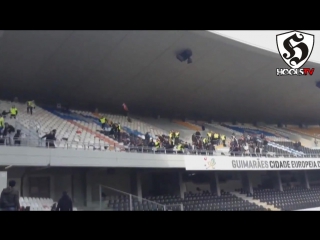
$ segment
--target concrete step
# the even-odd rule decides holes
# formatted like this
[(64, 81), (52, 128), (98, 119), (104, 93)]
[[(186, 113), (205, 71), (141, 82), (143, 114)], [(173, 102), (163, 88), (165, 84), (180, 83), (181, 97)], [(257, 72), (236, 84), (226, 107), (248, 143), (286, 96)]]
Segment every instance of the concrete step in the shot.
[(229, 192), (232, 194), (237, 197), (244, 199), (242, 200), (247, 200), (252, 203), (257, 204), (255, 205), (261, 206), (266, 209), (270, 209), (272, 211), (280, 211), (282, 210), (277, 208), (273, 205), (269, 205), (266, 203), (264, 203), (259, 200), (254, 199), (251, 197), (247, 197), (247, 195), (245, 194), (241, 194), (238, 192)]

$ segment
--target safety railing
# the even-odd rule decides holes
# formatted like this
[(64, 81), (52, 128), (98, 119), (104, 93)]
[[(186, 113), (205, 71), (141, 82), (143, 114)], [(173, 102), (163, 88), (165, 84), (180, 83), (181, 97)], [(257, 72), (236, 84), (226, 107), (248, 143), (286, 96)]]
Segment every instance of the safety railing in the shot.
[(35, 147), (39, 148), (62, 149), (85, 150), (105, 151), (106, 152), (110, 151), (115, 152), (141, 153), (158, 154), (167, 154), (190, 155), (209, 155), (216, 156), (249, 157), (256, 157), (277, 158), (281, 157), (292, 158), (320, 158), (320, 153), (304, 153), (301, 155), (294, 153), (290, 153), (286, 154), (278, 152), (273, 152), (251, 153), (240, 151), (233, 152), (227, 151), (216, 150), (212, 151), (208, 150), (186, 149), (180, 151), (176, 148), (172, 149), (159, 148), (144, 146), (129, 146), (121, 145), (117, 143), (111, 145), (102, 141), (91, 142), (69, 141), (58, 140), (54, 141), (50, 140), (39, 139), (21, 138), (17, 139), (12, 137), (0, 137), (0, 147), (13, 147), (11, 146), (20, 147)]
[(160, 203), (149, 199), (144, 198), (107, 186), (103, 185), (99, 185), (99, 207), (100, 211), (183, 211), (183, 204), (167, 202)]

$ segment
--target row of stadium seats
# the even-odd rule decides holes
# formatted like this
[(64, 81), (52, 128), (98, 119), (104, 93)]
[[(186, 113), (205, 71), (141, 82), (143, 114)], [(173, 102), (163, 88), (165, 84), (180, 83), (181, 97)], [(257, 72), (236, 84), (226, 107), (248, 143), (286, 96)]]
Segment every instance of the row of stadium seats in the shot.
[[(50, 112), (66, 120), (69, 120), (77, 123), (85, 128), (89, 128), (91, 132), (92, 131), (96, 132), (101, 129), (101, 125), (99, 121), (99, 116), (105, 116), (110, 121), (120, 124), (122, 131), (126, 132), (129, 136), (133, 136), (137, 138), (144, 139), (145, 133), (149, 131), (151, 138), (155, 139), (157, 135), (161, 135), (165, 134), (165, 131), (156, 128), (152, 126), (142, 122), (135, 119), (134, 121), (129, 122), (125, 116), (113, 115), (104, 113), (96, 114), (86, 111), (82, 111), (70, 110), (70, 112), (61, 112), (52, 109), (46, 108)], [(119, 145), (123, 145), (120, 142)]]
[[(122, 145), (113, 139), (108, 139), (108, 137), (96, 131), (101, 129), (98, 117), (89, 112), (81, 111), (74, 111), (69, 114), (50, 109), (45, 110), (37, 106), (37, 107), (32, 116), (27, 113), (25, 104), (15, 103), (14, 104), (19, 110), (18, 119), (20, 123), (31, 131), (37, 132), (40, 137), (54, 129), (57, 129), (56, 137), (59, 141), (56, 142), (57, 147), (65, 147), (78, 149), (83, 148), (83, 144), (79, 143), (88, 143), (89, 149), (99, 148), (101, 148), (101, 142), (104, 142), (106, 146), (110, 145), (110, 142), (116, 143)], [(152, 126), (135, 120), (133, 123), (128, 122), (124, 116), (111, 115), (107, 115), (108, 119), (115, 122), (120, 122), (122, 129), (129, 133), (134, 133), (137, 137), (144, 138), (144, 133), (140, 131), (150, 132), (150, 135), (155, 138), (156, 135), (161, 135), (165, 132)], [(6, 109), (10, 109), (13, 103), (6, 101), (1, 101), (1, 108)], [(136, 128), (135, 130), (131, 130), (128, 126), (129, 125)], [(66, 138), (66, 141), (62, 140)], [(65, 145), (69, 144), (69, 146)]]
[(52, 206), (54, 203), (55, 202), (51, 199), (47, 198), (38, 198), (20, 197), (19, 202), (20, 202), (20, 206), (26, 208), (26, 207), (30, 207), (30, 211), (50, 211)]
[[(312, 149), (302, 146), (301, 147), (301, 152), (302, 152), (308, 155), (309, 154), (320, 154), (320, 149)], [(286, 146), (292, 149), (293, 147), (294, 149), (294, 143), (292, 142), (285, 142), (281, 141), (280, 143), (280, 141), (276, 143), (283, 145), (284, 146)]]
[(311, 137), (315, 137), (319, 138), (320, 134), (320, 128), (319, 126), (315, 126), (308, 128), (300, 128), (292, 126), (288, 126), (287, 129), (288, 130), (292, 131), (296, 133), (304, 134)]
[[(133, 210), (138, 211), (162, 211), (166, 210), (179, 211), (183, 210), (186, 211), (266, 211), (266, 209), (261, 206), (255, 204), (232, 195), (228, 192), (222, 192), (222, 196), (218, 196), (210, 193), (198, 195), (199, 194), (185, 194), (184, 200), (178, 196), (163, 196), (149, 197), (140, 201), (136, 198), (133, 198), (132, 205)], [(130, 210), (130, 203), (129, 196), (124, 195), (115, 196), (109, 197), (105, 200), (107, 203), (107, 207), (109, 210), (120, 211), (126, 211)]]
[[(54, 201), (50, 198), (42, 198), (24, 197), (20, 197), (19, 200), (20, 206), (25, 208), (30, 207), (30, 211), (51, 211), (52, 205), (53, 207)], [(77, 211), (77, 208), (75, 207), (74, 206), (73, 211)]]
[[(283, 191), (280, 191), (272, 189), (254, 189), (253, 194), (253, 199), (258, 200), (269, 205), (273, 205), (278, 208), (284, 211), (305, 209), (309, 208), (320, 207), (320, 187), (313, 187), (309, 189), (304, 188), (300, 187), (295, 187), (293, 188), (284, 188)], [(247, 195), (250, 196), (250, 194)]]

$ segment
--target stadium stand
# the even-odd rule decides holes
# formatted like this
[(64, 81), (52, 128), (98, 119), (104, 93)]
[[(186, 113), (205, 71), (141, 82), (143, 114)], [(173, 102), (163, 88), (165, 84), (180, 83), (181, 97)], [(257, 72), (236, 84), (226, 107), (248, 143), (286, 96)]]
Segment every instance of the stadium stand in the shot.
[(239, 126), (232, 126), (225, 124), (222, 125), (225, 126), (235, 131), (242, 133), (246, 132), (256, 134), (254, 135), (259, 135), (264, 134), (269, 142), (267, 149), (268, 152), (274, 152), (277, 154), (289, 154), (301, 156), (302, 154), (306, 154), (310, 156), (313, 155), (318, 155), (320, 152), (320, 150), (307, 148), (307, 147), (302, 146), (297, 149), (297, 148), (291, 139), (284, 135), (272, 130), (264, 128), (264, 130), (261, 130), (261, 127), (247, 126), (249, 125)]
[(286, 129), (290, 131), (305, 135), (312, 137), (319, 137), (320, 135), (320, 127), (318, 126), (310, 126), (307, 128), (300, 128), (296, 126), (294, 126), (288, 125)]
[[(187, 211), (264, 211), (268, 210), (264, 208), (248, 201), (246, 201), (233, 195), (228, 192), (222, 192), (220, 196), (215, 195), (208, 192), (206, 193), (185, 193), (184, 198), (177, 196), (170, 195), (162, 196), (147, 197), (147, 199), (139, 200), (134, 198), (132, 205), (134, 211), (165, 211), (163, 210), (180, 211), (182, 210)], [(118, 211), (126, 211), (130, 209), (130, 203), (128, 195), (120, 195), (118, 196), (111, 196), (106, 199), (107, 205), (109, 210)]]
[[(57, 131), (56, 136), (57, 140), (55, 143), (56, 147), (62, 148), (104, 150), (111, 150), (122, 151), (126, 150), (133, 151), (140, 151), (138, 145), (143, 146), (143, 141), (145, 137), (145, 133), (148, 132), (153, 140), (160, 136), (167, 138), (170, 130), (175, 129), (180, 131), (180, 143), (190, 142), (190, 136), (196, 131), (200, 131), (205, 135), (207, 131), (202, 131), (201, 126), (205, 125), (208, 130), (216, 132), (226, 135), (228, 138), (233, 134), (240, 139), (246, 134), (256, 136), (261, 148), (264, 141), (258, 137), (263, 134), (268, 143), (263, 150), (257, 153), (263, 156), (304, 156), (302, 155), (315, 156), (320, 154), (320, 150), (308, 148), (303, 146), (297, 148), (291, 140), (283, 134), (278, 134), (275, 130), (247, 125), (233, 125), (225, 123), (221, 124), (214, 123), (210, 124), (202, 122), (186, 122), (175, 120), (172, 122), (162, 119), (153, 120), (149, 119), (150, 123), (136, 119), (128, 121), (127, 117), (111, 114), (100, 113), (100, 115), (91, 112), (74, 110), (64, 111), (51, 108), (42, 108), (37, 106), (33, 115), (27, 114), (26, 104), (14, 103), (19, 111), (17, 120), (6, 118), (7, 122), (22, 130), (22, 139), (27, 139), (28, 145), (38, 146), (37, 145), (45, 146), (45, 142), (38, 139), (55, 128)], [(106, 116), (109, 121), (120, 123), (123, 133), (119, 142), (101, 130), (99, 116)], [(230, 153), (235, 155), (252, 156), (256, 156), (256, 148), (247, 155), (244, 150)], [(0, 106), (1, 109), (10, 109), (13, 103), (6, 101), (1, 101)], [(188, 154), (199, 153), (198, 151), (190, 151), (190, 149), (184, 151)], [(224, 147), (220, 145), (215, 147), (218, 153)], [(204, 150), (201, 154), (213, 154), (213, 152)], [(157, 153), (166, 153), (165, 148), (161, 148)], [(149, 152), (156, 151), (144, 147), (145, 151)], [(227, 147), (231, 141), (227, 140)]]
[[(26, 208), (30, 207), (30, 211), (51, 211), (52, 205), (53, 207), (54, 202), (52, 199), (48, 198), (40, 198), (24, 197), (20, 197), (19, 202), (21, 207)], [(77, 208), (75, 207), (74, 206), (73, 211), (77, 211)]]
[(286, 137), (284, 137), (280, 135), (276, 135), (267, 131), (259, 129), (259, 128), (252, 126), (244, 125), (240, 125), (234, 126), (227, 124), (222, 124), (221, 123), (220, 128), (227, 128), (231, 130), (239, 135), (246, 134), (253, 136), (257, 136), (257, 141), (261, 143), (262, 143), (262, 141), (259, 137), (264, 134), (265, 138), (268, 142), (268, 143), (263, 151), (268, 152), (269, 155), (280, 156), (303, 156), (304, 152), (299, 150), (299, 151), (295, 149), (290, 147), (292, 145), (288, 144), (281, 144), (286, 142), (291, 143), (291, 140)]
[(284, 188), (282, 192), (274, 189), (255, 189), (253, 193), (253, 199), (258, 199), (262, 202), (264, 202), (270, 205), (272, 204), (276, 207), (284, 211), (288, 211), (304, 209), (318, 207), (320, 207), (320, 187), (313, 187), (309, 189), (304, 188), (300, 187), (296, 187), (292, 188)]
[[(21, 207), (25, 208), (29, 207), (30, 209), (30, 211), (51, 211), (52, 207), (55, 203), (51, 198), (40, 198), (24, 197), (20, 197), (19, 202)], [(77, 211), (78, 210), (75, 206), (73, 209), (73, 211)]]

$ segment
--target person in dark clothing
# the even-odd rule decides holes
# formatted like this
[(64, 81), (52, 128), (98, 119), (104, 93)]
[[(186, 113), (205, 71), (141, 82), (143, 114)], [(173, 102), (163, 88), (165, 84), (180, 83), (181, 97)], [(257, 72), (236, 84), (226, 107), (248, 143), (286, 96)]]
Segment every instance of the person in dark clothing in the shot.
[(150, 136), (148, 131), (145, 135), (145, 145), (147, 146), (148, 145), (150, 141)]
[(30, 101), (28, 101), (27, 104), (27, 113), (30, 113), (32, 116), (33, 112), (33, 108), (34, 110), (35, 108), (34, 100)]
[(3, 131), (3, 135), (6, 136), (9, 134), (14, 133), (15, 132), (15, 128), (13, 126), (8, 124), (9, 123), (5, 123), (5, 127)]
[(21, 143), (21, 130), (17, 130), (17, 131), (13, 138), (14, 140), (14, 145), (20, 145)]
[(56, 130), (52, 130), (49, 134), (44, 135), (41, 139), (47, 138), (46, 139), (46, 147), (55, 147), (54, 142), (56, 140), (55, 133), (56, 135)]
[(6, 211), (16, 211), (20, 209), (19, 196), (19, 192), (16, 190), (14, 188), (16, 184), (17, 183), (13, 180), (9, 181), (9, 186), (2, 191), (1, 193), (0, 202), (0, 206), (1, 210)]
[(7, 123), (5, 123), (5, 128), (3, 129), (3, 133), (2, 133), (4, 137), (5, 135), (7, 142), (8, 146), (9, 145), (13, 144), (13, 135), (15, 131), (15, 128), (11, 125), (10, 125)]
[(151, 138), (149, 143), (148, 146), (149, 148), (153, 148), (155, 145), (155, 144), (152, 138)]
[(71, 198), (69, 197), (66, 191), (64, 191), (62, 195), (62, 196), (58, 202), (58, 204), (56, 208), (56, 211), (73, 211), (73, 206)]
[(117, 124), (116, 123), (112, 123), (110, 133), (109, 134), (114, 136), (115, 139), (117, 135)]
[(1, 113), (4, 118), (6, 118), (6, 114), (7, 116), (10, 112), (8, 110), (8, 112), (4, 110), (3, 111), (2, 113)]

